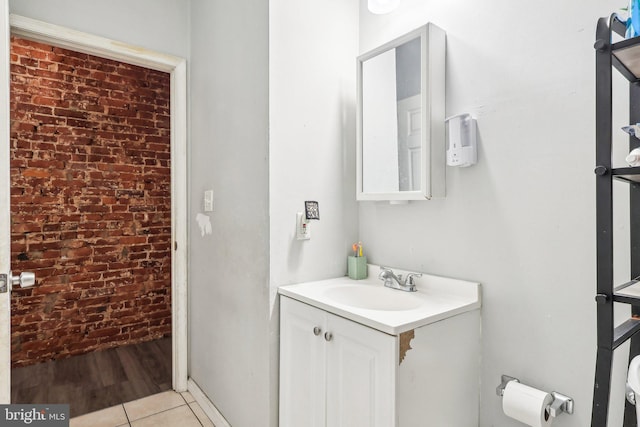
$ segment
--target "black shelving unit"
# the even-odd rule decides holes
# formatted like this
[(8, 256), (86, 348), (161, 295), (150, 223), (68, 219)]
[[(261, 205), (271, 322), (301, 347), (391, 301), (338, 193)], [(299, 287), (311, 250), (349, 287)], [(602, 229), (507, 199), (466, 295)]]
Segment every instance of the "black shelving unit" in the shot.
[[(631, 277), (640, 277), (640, 167), (612, 168), (612, 81), (614, 68), (629, 81), (630, 106), (629, 111), (629, 123), (640, 123), (640, 37), (613, 42), (614, 34), (624, 37), (625, 23), (615, 15), (599, 19), (597, 26), (595, 47), (596, 51), (596, 169), (597, 277), (597, 351), (591, 427), (605, 427), (607, 422), (611, 384), (611, 374), (614, 350), (630, 339), (630, 358), (640, 353), (640, 310), (640, 278), (616, 286), (613, 281), (613, 179), (629, 183), (630, 199), (630, 235)], [(614, 325), (614, 303), (631, 304), (631, 317), (619, 325)], [(635, 408), (627, 403), (625, 408), (624, 427), (636, 427)], [(640, 140), (631, 136), (628, 149), (640, 147)]]

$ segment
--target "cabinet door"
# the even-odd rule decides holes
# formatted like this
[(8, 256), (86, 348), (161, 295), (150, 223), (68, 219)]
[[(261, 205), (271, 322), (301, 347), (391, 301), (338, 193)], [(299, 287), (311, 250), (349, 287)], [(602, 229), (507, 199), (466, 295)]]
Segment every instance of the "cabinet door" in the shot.
[(327, 426), (336, 427), (391, 427), (396, 425), (395, 403), (397, 353), (397, 338), (331, 314), (327, 314), (327, 332), (333, 335), (327, 343)]
[(326, 318), (325, 312), (287, 297), (281, 297), (280, 340), (280, 427), (325, 427), (326, 423), (325, 412), (325, 370), (326, 360), (325, 356), (326, 344), (324, 337)]

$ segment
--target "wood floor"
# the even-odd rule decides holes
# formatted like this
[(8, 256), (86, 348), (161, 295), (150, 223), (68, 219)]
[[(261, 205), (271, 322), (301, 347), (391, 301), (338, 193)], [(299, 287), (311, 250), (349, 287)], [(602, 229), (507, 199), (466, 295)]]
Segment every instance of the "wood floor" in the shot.
[(171, 362), (171, 338), (164, 338), (159, 340), (100, 351), (55, 361), (51, 361), (30, 366), (12, 369), (12, 386), (11, 395), (12, 403), (40, 403), (45, 404), (66, 403), (70, 404), (70, 416), (73, 417), (144, 397), (171, 389), (172, 383)]

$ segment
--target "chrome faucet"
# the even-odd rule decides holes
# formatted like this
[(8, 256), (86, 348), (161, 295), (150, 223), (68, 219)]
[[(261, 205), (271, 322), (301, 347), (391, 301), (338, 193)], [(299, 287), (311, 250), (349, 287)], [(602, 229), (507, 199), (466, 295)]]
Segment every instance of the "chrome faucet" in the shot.
[(381, 266), (380, 271), (378, 278), (384, 281), (384, 286), (394, 289), (402, 290), (409, 292), (413, 292), (417, 291), (415, 284), (414, 278), (423, 276), (421, 273), (408, 273), (403, 280), (402, 274), (395, 275), (391, 269)]

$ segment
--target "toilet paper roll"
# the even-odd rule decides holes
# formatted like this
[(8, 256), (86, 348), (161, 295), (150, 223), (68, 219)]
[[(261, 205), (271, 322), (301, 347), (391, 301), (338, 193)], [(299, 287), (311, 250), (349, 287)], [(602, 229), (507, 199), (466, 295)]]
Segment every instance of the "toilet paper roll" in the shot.
[(511, 381), (506, 384), (503, 396), (503, 410), (506, 415), (529, 426), (536, 427), (551, 426), (552, 418), (549, 413), (549, 406), (554, 399), (550, 394), (522, 384), (515, 381)]

